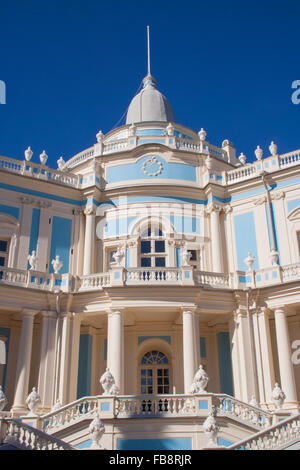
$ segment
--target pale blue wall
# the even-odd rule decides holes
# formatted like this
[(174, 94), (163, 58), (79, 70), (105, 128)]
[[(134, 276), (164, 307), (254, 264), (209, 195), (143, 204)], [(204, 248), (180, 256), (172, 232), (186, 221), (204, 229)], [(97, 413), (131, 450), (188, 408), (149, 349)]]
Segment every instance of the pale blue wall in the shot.
[(245, 271), (248, 269), (246, 264), (245, 264), (244, 260), (248, 255), (249, 250), (252, 256), (255, 256), (255, 261), (253, 265), (253, 269), (256, 270), (258, 269), (258, 261), (257, 242), (255, 229), (254, 214), (253, 212), (247, 212), (247, 213), (236, 215), (234, 217), (235, 236), (236, 242), (236, 250), (238, 262), (238, 270)]
[(59, 272), (60, 274), (69, 273), (69, 260), (70, 254), (71, 242), (72, 220), (70, 219), (54, 216), (52, 222), (52, 228), (51, 245), (49, 265), (49, 270), (52, 274), (54, 271), (51, 262), (56, 257), (54, 256), (59, 255), (63, 265)]
[(80, 334), (79, 356), (78, 369), (77, 394), (77, 399), (82, 397), (91, 395), (91, 376), (92, 354), (92, 336), (88, 334)]
[[(39, 234), (40, 214), (40, 209), (33, 208), (32, 211), (31, 229), (30, 233), (29, 252), (28, 254), (31, 254), (33, 250), (37, 251), (38, 238)], [(30, 264), (28, 262), (27, 267), (28, 270), (30, 268)]]
[(164, 438), (160, 439), (118, 439), (118, 450), (192, 450), (192, 438)]
[(16, 218), (17, 220), (19, 217), (19, 208), (11, 206), (0, 204), (0, 213), (4, 213), (12, 216)]
[[(150, 157), (150, 154), (134, 163), (108, 167), (107, 170), (106, 177), (107, 183), (114, 183), (123, 181), (143, 179), (172, 179), (196, 182), (196, 166), (178, 163), (169, 163), (160, 157), (155, 155), (155, 158), (163, 165), (161, 173), (155, 176), (150, 176), (144, 173), (142, 166)], [(157, 165), (153, 164), (154, 173)]]
[(230, 338), (228, 332), (218, 332), (217, 335), (218, 351), (219, 365), (220, 387), (220, 393), (225, 393), (229, 395), (233, 396), (233, 391), (232, 368), (231, 359)]

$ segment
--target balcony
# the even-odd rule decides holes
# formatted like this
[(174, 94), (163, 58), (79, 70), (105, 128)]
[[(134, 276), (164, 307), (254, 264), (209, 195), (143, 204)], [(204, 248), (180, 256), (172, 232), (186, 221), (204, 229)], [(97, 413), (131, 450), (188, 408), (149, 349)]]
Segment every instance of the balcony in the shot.
[(258, 288), (278, 285), (300, 280), (300, 263), (282, 266), (276, 265), (256, 271), (237, 271), (229, 274), (195, 270), (190, 266), (178, 268), (114, 268), (107, 272), (81, 276), (74, 276), (70, 274), (53, 274), (37, 271), (4, 267), (0, 267), (0, 285), (7, 285), (53, 292), (58, 291), (76, 293), (100, 290), (107, 288), (124, 286), (202, 286), (214, 289), (224, 289), (229, 290), (251, 288)]

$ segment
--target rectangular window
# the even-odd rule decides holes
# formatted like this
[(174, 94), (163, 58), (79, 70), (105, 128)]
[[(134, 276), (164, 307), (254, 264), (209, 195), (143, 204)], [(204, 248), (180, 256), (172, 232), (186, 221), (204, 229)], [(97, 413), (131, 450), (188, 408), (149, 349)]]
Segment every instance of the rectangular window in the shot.
[(7, 266), (8, 262), (9, 243), (7, 240), (2, 240), (4, 239), (0, 240), (0, 266), (4, 266), (3, 267)]
[(160, 257), (156, 257), (155, 260), (155, 266), (158, 267), (165, 267), (165, 258)]
[(8, 244), (8, 242), (4, 240), (0, 240), (0, 252), (7, 252)]
[(163, 241), (155, 241), (155, 252), (158, 253), (164, 253), (165, 251), (165, 242)]
[(141, 244), (141, 253), (151, 253), (151, 242), (149, 241), (142, 241)]
[(141, 266), (144, 267), (151, 267), (151, 258), (142, 258), (141, 261)]

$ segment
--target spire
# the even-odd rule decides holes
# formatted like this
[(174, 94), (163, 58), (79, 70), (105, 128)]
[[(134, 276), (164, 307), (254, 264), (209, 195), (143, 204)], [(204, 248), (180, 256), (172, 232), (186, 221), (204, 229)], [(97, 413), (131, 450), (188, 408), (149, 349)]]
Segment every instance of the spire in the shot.
[(151, 74), (150, 52), (150, 28), (151, 27), (147, 26), (147, 75), (143, 80), (143, 88), (150, 87), (156, 87), (156, 80)]
[(148, 25), (147, 27), (147, 45), (148, 61), (148, 76), (151, 75), (150, 62), (150, 29)]

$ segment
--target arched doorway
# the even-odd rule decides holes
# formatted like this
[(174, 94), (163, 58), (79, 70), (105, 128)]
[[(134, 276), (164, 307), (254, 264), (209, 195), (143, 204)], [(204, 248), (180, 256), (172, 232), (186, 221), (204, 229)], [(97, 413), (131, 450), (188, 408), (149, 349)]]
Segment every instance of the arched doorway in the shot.
[(169, 361), (167, 356), (161, 352), (156, 350), (152, 350), (143, 355), (140, 365), (140, 388), (141, 394), (169, 394), (171, 389), (170, 376), (170, 366)]

